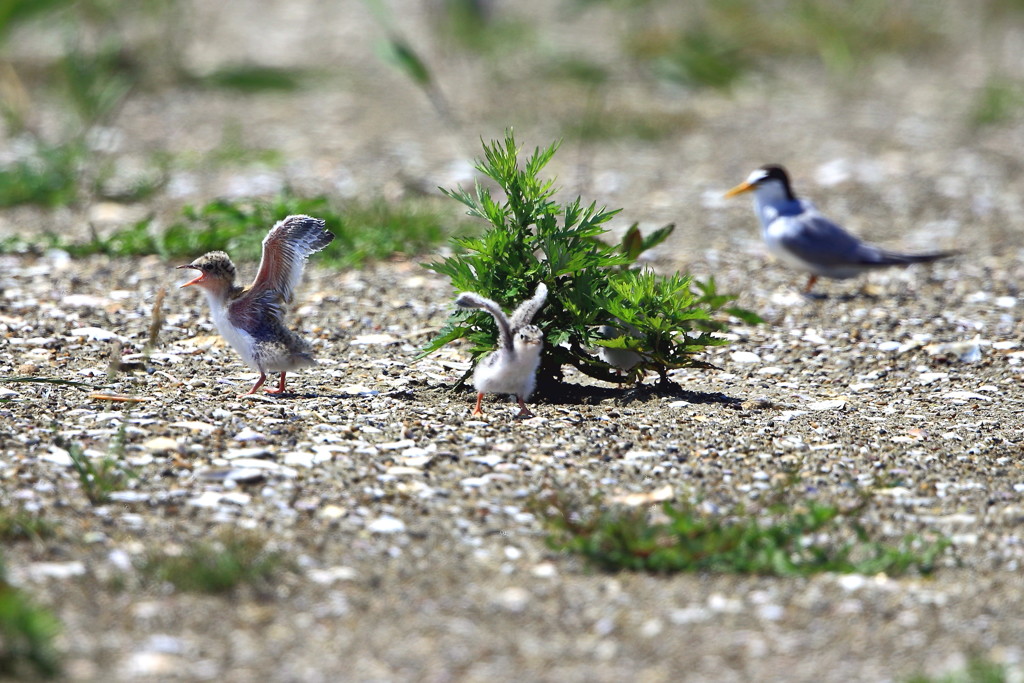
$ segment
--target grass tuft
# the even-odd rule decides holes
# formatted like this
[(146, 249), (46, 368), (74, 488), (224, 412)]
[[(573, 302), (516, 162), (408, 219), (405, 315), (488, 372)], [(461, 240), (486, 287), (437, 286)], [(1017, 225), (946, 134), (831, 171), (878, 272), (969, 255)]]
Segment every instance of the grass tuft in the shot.
[(1018, 118), (1024, 111), (1024, 87), (1020, 84), (1004, 78), (990, 78), (981, 91), (970, 114), (970, 123), (976, 128), (1001, 124)]
[(79, 444), (65, 442), (59, 438), (57, 442), (58, 446), (67, 450), (72, 461), (72, 466), (77, 475), (82, 489), (91, 504), (100, 505), (109, 502), (111, 493), (126, 488), (128, 481), (138, 477), (137, 473), (124, 461), (124, 445), (127, 422), (123, 421), (119, 430), (111, 444), (107, 454), (98, 459), (88, 458)]
[(908, 536), (895, 546), (872, 540), (867, 530), (855, 518), (867, 503), (866, 499), (851, 511), (841, 512), (838, 506), (807, 501), (798, 506), (774, 505), (758, 516), (739, 506), (722, 515), (704, 514), (690, 503), (664, 503), (657, 515), (644, 508), (615, 508), (588, 510), (554, 494), (541, 509), (550, 533), (548, 543), (554, 549), (582, 556), (588, 563), (604, 571), (644, 571), (653, 573), (702, 572), (797, 576), (826, 572), (899, 575), (914, 569), (924, 575), (934, 571), (937, 558), (951, 543), (943, 538), (930, 543)]
[(60, 623), (50, 611), (34, 605), (25, 592), (13, 586), (8, 582), (2, 556), (0, 556), (0, 677), (20, 680), (32, 675), (49, 678), (58, 675), (61, 668), (54, 641), (60, 629)]
[(1005, 683), (1011, 679), (1006, 667), (983, 657), (974, 657), (969, 662), (966, 669), (962, 672), (949, 674), (938, 677), (931, 677), (923, 675), (918, 675), (907, 679), (907, 683)]
[(265, 539), (259, 533), (235, 529), (224, 529), (214, 540), (196, 542), (179, 554), (170, 554), (162, 551), (149, 554), (139, 568), (143, 576), (152, 582), (169, 583), (181, 591), (221, 594), (229, 592), (243, 584), (251, 585), (258, 589), (266, 589), (287, 564), (283, 552), (267, 550)]
[(38, 145), (33, 155), (15, 161), (0, 169), (0, 208), (29, 204), (47, 207), (65, 206), (74, 202), (78, 193), (78, 171), (82, 155), (81, 145), (75, 143), (54, 145)]
[(53, 537), (56, 532), (56, 526), (36, 513), (31, 513), (20, 507), (16, 509), (0, 509), (0, 541), (11, 542), (26, 540), (39, 540)]
[(10, 239), (0, 242), (0, 253), (15, 253), (55, 248), (64, 250), (77, 258), (101, 253), (115, 258), (156, 254), (167, 260), (191, 258), (212, 250), (227, 251), (237, 262), (257, 261), (261, 258), (262, 242), (272, 224), (290, 214), (305, 214), (324, 219), (337, 239), (316, 257), (318, 264), (340, 268), (353, 267), (399, 255), (411, 256), (430, 252), (456, 232), (461, 232), (449, 213), (436, 208), (436, 201), (408, 200), (397, 204), (379, 200), (350, 202), (337, 211), (326, 196), (306, 198), (287, 192), (273, 199), (216, 200), (198, 208), (185, 206), (182, 220), (159, 232), (154, 231), (151, 222), (147, 219), (103, 237), (95, 235), (87, 242), (71, 242), (52, 234), (42, 243), (28, 243), (22, 239)]

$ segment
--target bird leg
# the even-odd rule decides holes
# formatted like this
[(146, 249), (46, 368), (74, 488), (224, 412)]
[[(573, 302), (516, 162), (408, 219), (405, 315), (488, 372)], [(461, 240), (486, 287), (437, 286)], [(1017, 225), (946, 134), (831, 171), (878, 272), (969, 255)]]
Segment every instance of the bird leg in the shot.
[(261, 372), (259, 378), (252, 388), (247, 392), (238, 395), (239, 398), (249, 395), (255, 394), (259, 388), (263, 385), (267, 378), (265, 373)]
[(484, 415), (483, 414), (481, 407), (482, 402), (484, 395), (483, 393), (478, 393), (476, 405), (471, 415), (475, 417)]
[(269, 394), (279, 394), (284, 392), (285, 388), (285, 372), (281, 372), (280, 375), (279, 386), (275, 389), (268, 389), (267, 392)]
[(529, 409), (525, 403), (522, 397), (517, 395), (517, 399), (520, 406), (520, 412), (515, 416), (525, 418), (534, 417), (533, 413)]
[(812, 274), (809, 278), (807, 283), (804, 289), (804, 294), (809, 294), (814, 285), (818, 279), (818, 275)]

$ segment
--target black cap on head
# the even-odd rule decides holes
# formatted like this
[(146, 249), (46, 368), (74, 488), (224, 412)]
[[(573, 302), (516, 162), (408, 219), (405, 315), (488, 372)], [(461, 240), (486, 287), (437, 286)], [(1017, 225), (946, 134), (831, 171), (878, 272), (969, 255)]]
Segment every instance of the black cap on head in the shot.
[(762, 178), (754, 184), (757, 184), (771, 180), (774, 180), (782, 183), (785, 189), (788, 199), (795, 200), (796, 198), (792, 190), (789, 177), (784, 167), (778, 164), (765, 164), (760, 169), (764, 174)]

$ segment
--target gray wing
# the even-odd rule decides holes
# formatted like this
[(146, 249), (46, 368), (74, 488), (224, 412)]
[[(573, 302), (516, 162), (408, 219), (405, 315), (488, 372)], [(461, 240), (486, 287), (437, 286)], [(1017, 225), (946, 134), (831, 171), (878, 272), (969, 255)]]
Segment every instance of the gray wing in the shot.
[(536, 314), (545, 304), (548, 292), (548, 289), (544, 283), (539, 283), (533, 297), (521, 303), (512, 314), (510, 323), (513, 330), (517, 330), (531, 323)]
[(863, 267), (902, 265), (932, 261), (952, 255), (956, 252), (935, 252), (919, 254), (908, 254), (890, 251), (861, 240), (816, 211), (811, 211), (794, 220), (794, 224), (781, 237), (780, 244), (790, 252), (804, 261), (826, 267), (859, 266)]
[(301, 278), (305, 261), (309, 255), (322, 249), (334, 239), (334, 235), (325, 229), (325, 221), (304, 215), (291, 215), (280, 221), (272, 228), (264, 239), (261, 262), (255, 279), (251, 287), (253, 291), (277, 290), (285, 302), (290, 303), (292, 299), (294, 290)]
[(512, 329), (508, 317), (495, 302), (475, 293), (466, 292), (459, 295), (455, 302), (459, 307), (481, 309), (490, 313), (495, 320), (499, 331), (499, 347), (511, 350), (513, 349), (513, 340)]
[(877, 264), (882, 265), (881, 259), (883, 252), (878, 248), (860, 240), (821, 214), (808, 212), (796, 217), (790, 218), (787, 228), (779, 239), (780, 245), (795, 256), (806, 262), (822, 266), (843, 266)]

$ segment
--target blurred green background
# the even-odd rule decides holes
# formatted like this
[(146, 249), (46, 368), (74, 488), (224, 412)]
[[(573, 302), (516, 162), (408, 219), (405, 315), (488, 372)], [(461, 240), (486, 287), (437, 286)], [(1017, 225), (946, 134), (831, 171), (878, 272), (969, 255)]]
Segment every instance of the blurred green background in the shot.
[[(0, 3), (0, 236), (7, 251), (74, 242), (114, 254), (160, 253), (169, 258), (205, 245), (168, 240), (167, 235), (228, 223), (235, 234), (254, 221), (268, 221), (267, 208), (329, 210), (374, 245), (398, 236), (382, 249), (348, 245), (368, 258), (427, 251), (463, 226), (458, 210), (441, 199), (436, 187), (471, 183), (480, 140), (497, 138), (510, 126), (528, 147), (564, 140), (555, 169), (564, 191), (624, 210), (622, 225), (679, 223), (673, 254), (689, 247), (747, 249), (757, 233), (750, 226), (733, 236), (745, 208), (720, 203), (719, 192), (764, 162), (787, 164), (799, 188), (815, 196), (842, 185), (831, 212), (857, 214), (850, 227), (871, 238), (897, 231), (910, 242), (953, 242), (964, 225), (980, 226), (980, 245), (996, 252), (1015, 242), (1024, 113), (1024, 2), (1017, 0), (922, 2), (871, 0), (711, 0), (681, 3), (668, 0), (433, 0), (429, 2), (250, 0), (220, 4), (170, 0), (5, 0)], [(214, 205), (217, 199), (240, 214), (235, 225)]]

